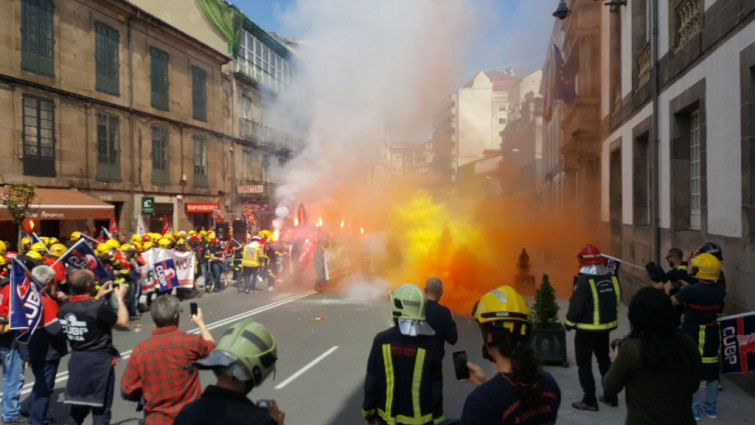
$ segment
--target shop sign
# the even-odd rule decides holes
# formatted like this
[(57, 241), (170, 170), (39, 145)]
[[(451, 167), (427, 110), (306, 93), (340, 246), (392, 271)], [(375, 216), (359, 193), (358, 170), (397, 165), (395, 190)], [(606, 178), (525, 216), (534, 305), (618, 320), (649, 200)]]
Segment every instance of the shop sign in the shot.
[(188, 214), (198, 214), (211, 213), (215, 212), (218, 208), (218, 203), (185, 203), (185, 212)]
[(240, 185), (238, 186), (237, 187), (237, 193), (241, 194), (258, 193), (264, 193), (264, 185)]
[(154, 197), (142, 197), (141, 206), (141, 214), (144, 215), (153, 215), (154, 213)]

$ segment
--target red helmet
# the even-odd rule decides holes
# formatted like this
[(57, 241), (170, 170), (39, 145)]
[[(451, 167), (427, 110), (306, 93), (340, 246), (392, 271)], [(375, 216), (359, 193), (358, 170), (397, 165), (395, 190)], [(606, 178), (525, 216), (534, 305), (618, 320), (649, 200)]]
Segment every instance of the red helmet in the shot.
[(151, 242), (152, 240), (151, 236), (146, 234), (142, 236), (142, 242)]
[(598, 248), (590, 244), (586, 244), (578, 252), (577, 256), (580, 266), (583, 266), (597, 264), (605, 264), (606, 259), (602, 257), (600, 252)]
[(199, 237), (197, 233), (192, 233), (194, 234), (189, 235), (188, 239), (190, 240), (188, 241), (192, 241), (194, 242), (199, 241)]
[(14, 257), (18, 256), (18, 253), (14, 251), (7, 251), (3, 256), (4, 259), (8, 262), (10, 262)]
[(212, 243), (215, 245), (219, 245), (220, 243), (220, 239), (216, 237), (214, 239), (213, 237)]

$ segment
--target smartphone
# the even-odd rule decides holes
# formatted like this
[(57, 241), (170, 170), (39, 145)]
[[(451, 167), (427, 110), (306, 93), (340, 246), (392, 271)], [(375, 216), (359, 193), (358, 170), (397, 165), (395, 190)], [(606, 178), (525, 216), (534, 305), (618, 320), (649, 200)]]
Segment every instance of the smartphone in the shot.
[(190, 315), (197, 315), (198, 311), (198, 304), (194, 302), (193, 302), (191, 303), (190, 304)]
[(456, 379), (458, 380), (465, 379), (469, 379), (469, 370), (467, 366), (467, 356), (465, 351), (459, 351), (453, 353), (453, 359), (455, 371)]
[(258, 404), (258, 408), (259, 407), (263, 409), (267, 409), (268, 405), (267, 401), (265, 400), (260, 400)]

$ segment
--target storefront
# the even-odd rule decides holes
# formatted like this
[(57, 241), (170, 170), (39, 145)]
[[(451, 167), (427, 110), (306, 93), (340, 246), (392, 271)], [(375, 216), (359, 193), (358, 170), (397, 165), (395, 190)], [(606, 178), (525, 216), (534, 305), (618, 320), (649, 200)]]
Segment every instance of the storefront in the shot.
[[(55, 237), (62, 239), (67, 238), (69, 234), (61, 234), (62, 227), (75, 229), (81, 231), (91, 229), (96, 222), (107, 221), (116, 214), (114, 205), (103, 202), (87, 194), (71, 189), (51, 189), (37, 188), (34, 193), (35, 195), (28, 209), (27, 218), (33, 219), (39, 223), (40, 235)], [(0, 208), (0, 239), (8, 241), (15, 245), (18, 231), (6, 206), (1, 203)], [(0, 188), (0, 193), (4, 193), (4, 188)], [(66, 225), (62, 226), (63, 221)]]
[(185, 212), (189, 218), (190, 223), (192, 224), (192, 228), (196, 230), (207, 230), (212, 228), (213, 222), (213, 213), (219, 209), (219, 203), (185, 203)]

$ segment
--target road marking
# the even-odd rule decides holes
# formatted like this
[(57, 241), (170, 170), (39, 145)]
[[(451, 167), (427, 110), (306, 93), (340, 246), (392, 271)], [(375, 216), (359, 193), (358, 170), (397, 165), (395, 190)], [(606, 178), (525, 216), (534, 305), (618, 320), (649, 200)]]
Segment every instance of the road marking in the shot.
[(287, 379), (273, 388), (277, 390), (281, 389), (290, 383), (315, 365), (323, 359), (340, 347), (334, 346), (308, 364), (292, 375)]
[[(303, 292), (283, 299), (231, 317), (217, 321), (207, 326), (207, 329), (210, 330), (232, 323), (271, 309), (281, 306), (316, 293), (314, 290)], [(56, 375), (55, 384), (66, 381), (69, 375), (67, 370)], [(34, 384), (33, 380), (22, 387), (20, 395), (25, 395), (30, 393)], [(120, 360), (127, 360), (130, 356), (133, 350), (129, 350), (120, 354)], [(193, 334), (200, 334), (199, 329), (195, 329), (187, 332)], [(1, 391), (0, 396), (2, 396)]]

